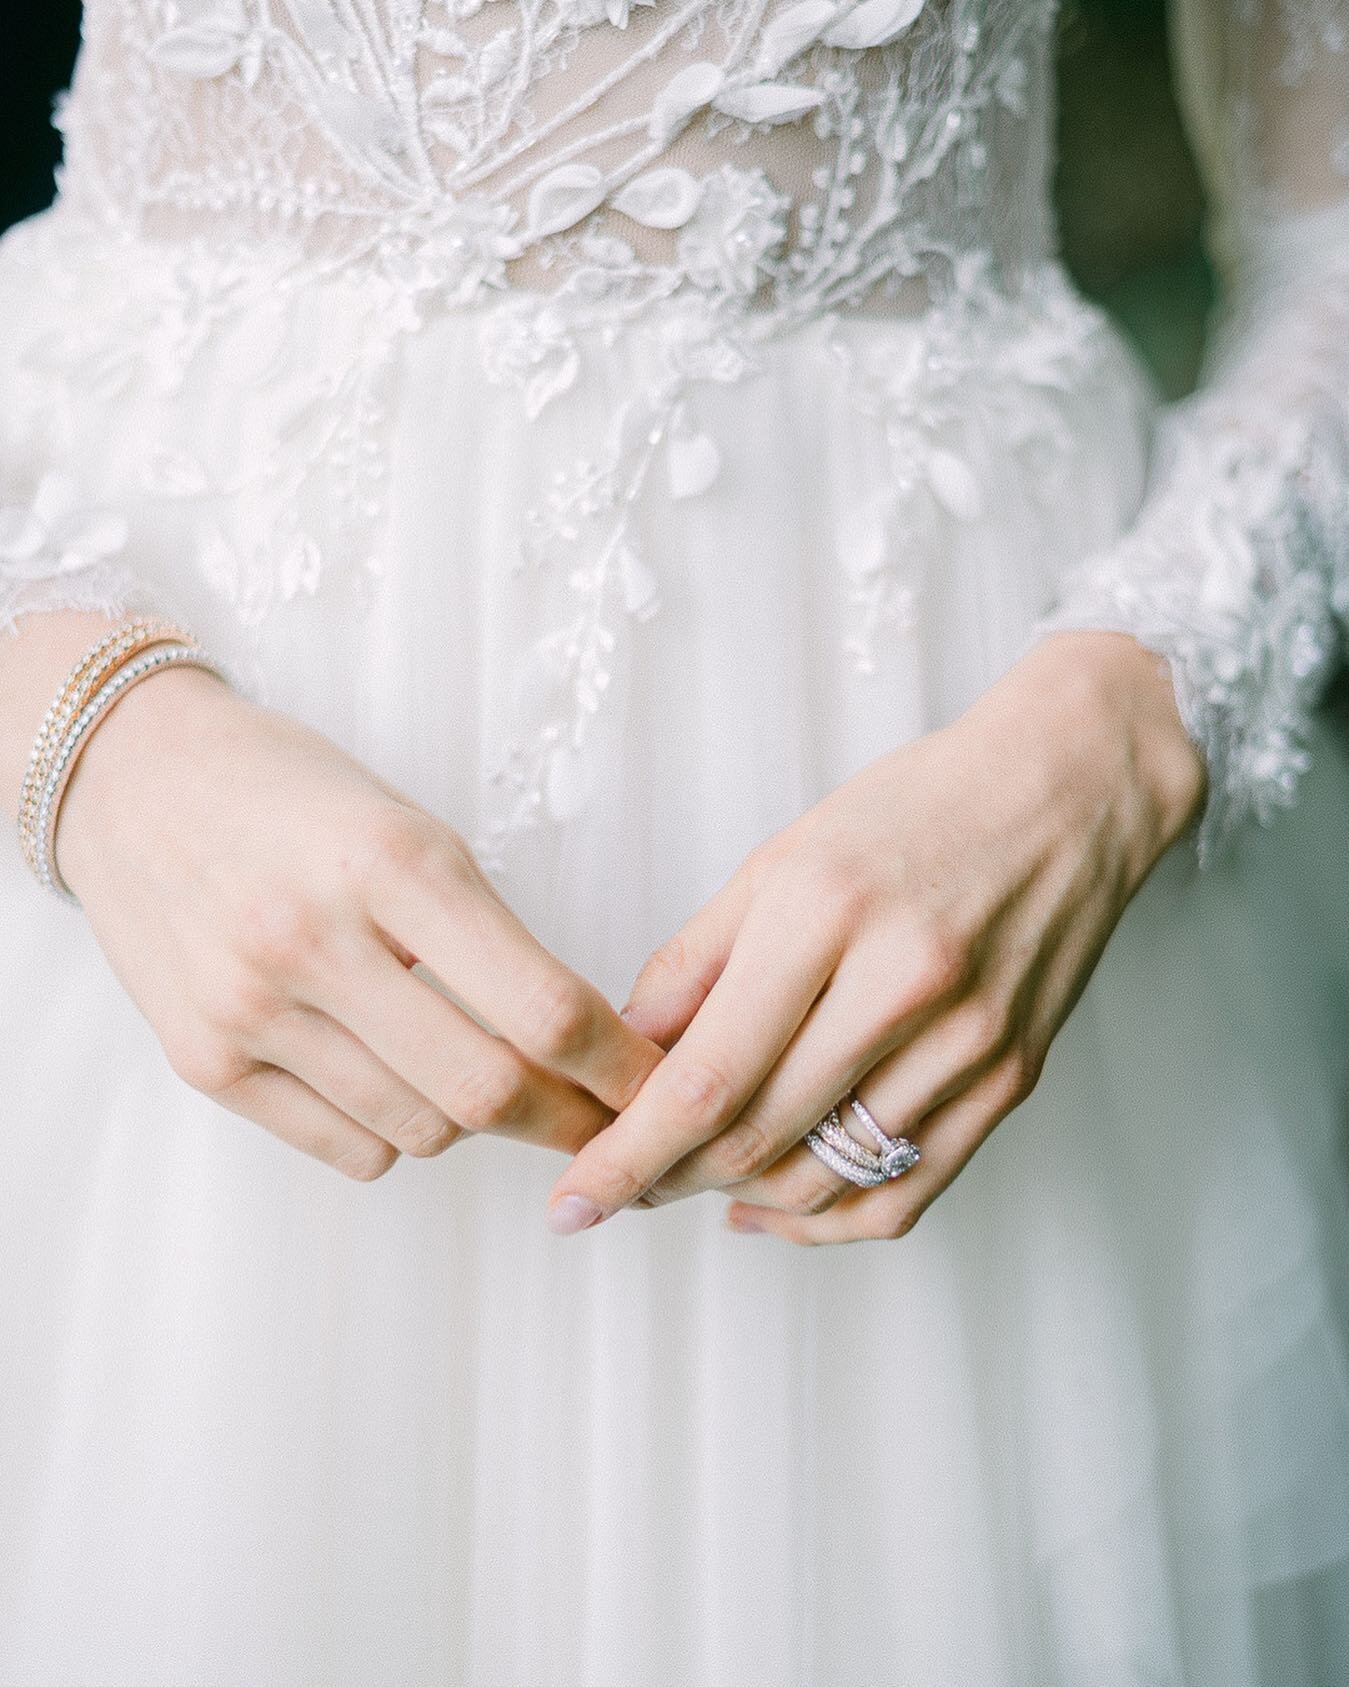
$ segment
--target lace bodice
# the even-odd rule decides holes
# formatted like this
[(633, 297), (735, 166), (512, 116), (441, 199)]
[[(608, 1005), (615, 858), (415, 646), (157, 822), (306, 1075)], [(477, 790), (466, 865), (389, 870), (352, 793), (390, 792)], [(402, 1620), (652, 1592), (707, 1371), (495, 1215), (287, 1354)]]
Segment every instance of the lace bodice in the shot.
[(1045, 60), (1053, 8), (1044, 0), (442, 0), (95, 0), (65, 125), (70, 144), (66, 191), (98, 213), (155, 235), (198, 234), (215, 221), (229, 238), (280, 238), (347, 264), (365, 261), (461, 301), (503, 284), (644, 298), (682, 287), (743, 298), (796, 317), (906, 290), (919, 300), (950, 285), (957, 260), (976, 253), (1011, 272), (1044, 258)]
[[(1034, 435), (1042, 393), (1076, 379), (1091, 335), (1087, 314), (1056, 275), (1047, 202), (1051, 0), (281, 0), (89, 0), (77, 79), (60, 115), (68, 152), (56, 211), (6, 241), (56, 268), (72, 242), (100, 244), (129, 277), (124, 320), (74, 324), (66, 348), (35, 347), (33, 391), (0, 411), (0, 624), (57, 605), (139, 602), (123, 511), (89, 508), (70, 467), (33, 444), (62, 434), (50, 418), (52, 375), (108, 382), (138, 358), (171, 387), (237, 311), (333, 280), (369, 301), (369, 329), (279, 405), (276, 434), (227, 475), (167, 445), (144, 477), (164, 497), (266, 495), (266, 557), (249, 560), (203, 523), (198, 562), (248, 622), (319, 581), (336, 533), (379, 526), (381, 375), (397, 341), (445, 310), (484, 308), (484, 365), (536, 416), (575, 383), (588, 338), (647, 332), (660, 304), (651, 385), (617, 416), (612, 437), (560, 471), (532, 519), (541, 546), (590, 547), (573, 569), (575, 612), (547, 653), (572, 700), (513, 750), (514, 820), (548, 808), (559, 756), (580, 739), (603, 691), (615, 617), (652, 614), (657, 594), (631, 547), (625, 514), (660, 460), (674, 497), (696, 497), (717, 477), (718, 447), (690, 418), (691, 389), (752, 374), (755, 344), (795, 328), (877, 310), (923, 322), (926, 353), (909, 368), (858, 373), (865, 400), (884, 409), (893, 455), (885, 525), (856, 569), (854, 657), (865, 667), (908, 601), (898, 563), (920, 494), (961, 520), (977, 519), (981, 493), (969, 464), (937, 441), (957, 393), (992, 389), (1017, 436)], [(1182, 710), (1211, 767), (1204, 845), (1247, 812), (1264, 815), (1293, 793), (1308, 717), (1339, 653), (1349, 593), (1349, 0), (1175, 0), (1183, 97), (1215, 197), (1214, 247), (1226, 271), (1228, 312), (1202, 391), (1165, 420), (1154, 488), (1132, 532), (1082, 567), (1043, 626), (1112, 626), (1131, 632), (1170, 658)]]

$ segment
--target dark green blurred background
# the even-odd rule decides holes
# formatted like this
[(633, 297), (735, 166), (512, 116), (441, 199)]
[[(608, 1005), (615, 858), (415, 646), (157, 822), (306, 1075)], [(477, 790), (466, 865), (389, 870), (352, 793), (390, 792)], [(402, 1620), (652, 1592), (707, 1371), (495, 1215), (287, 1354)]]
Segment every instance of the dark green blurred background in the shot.
[(1167, 394), (1174, 396), (1190, 389), (1195, 379), (1213, 282), (1201, 249), (1202, 194), (1175, 103), (1165, 26), (1165, 0), (1065, 0), (1060, 29), (1060, 158), (1057, 186), (1064, 257), (1085, 291), (1112, 311), (1139, 345)]
[[(1202, 200), (1172, 97), (1164, 22), (1164, 0), (1064, 0), (1060, 31), (1060, 167), (1058, 185), (1065, 258), (1085, 290), (1114, 313), (1137, 342), (1166, 393), (1179, 394), (1193, 384), (1211, 282), (1198, 245)], [(57, 147), (47, 119), (53, 93), (65, 84), (76, 43), (79, 7), (74, 0), (10, 0), (4, 25), (5, 49), (0, 58), (0, 227), (41, 207), (50, 199)]]

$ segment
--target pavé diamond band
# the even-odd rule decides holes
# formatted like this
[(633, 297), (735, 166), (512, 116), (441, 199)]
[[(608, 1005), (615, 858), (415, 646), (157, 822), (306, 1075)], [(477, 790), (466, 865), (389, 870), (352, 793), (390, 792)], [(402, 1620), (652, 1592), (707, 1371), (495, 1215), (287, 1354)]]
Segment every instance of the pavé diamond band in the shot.
[(891, 1137), (884, 1132), (866, 1106), (856, 1095), (850, 1094), (846, 1099), (854, 1114), (877, 1144), (877, 1151), (870, 1150), (847, 1130), (840, 1116), (839, 1104), (835, 1104), (805, 1138), (806, 1145), (837, 1175), (862, 1188), (871, 1188), (900, 1177), (921, 1158), (919, 1148), (905, 1137)]

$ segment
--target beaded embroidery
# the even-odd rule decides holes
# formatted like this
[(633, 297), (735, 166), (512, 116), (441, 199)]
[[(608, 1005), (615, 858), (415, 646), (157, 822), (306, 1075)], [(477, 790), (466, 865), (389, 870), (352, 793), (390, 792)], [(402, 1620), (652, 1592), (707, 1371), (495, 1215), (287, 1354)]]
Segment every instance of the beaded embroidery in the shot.
[[(450, 309), (478, 312), (483, 367), (533, 418), (568, 401), (589, 355), (624, 335), (651, 376), (606, 431), (557, 463), (528, 517), (525, 570), (550, 569), (569, 583), (560, 625), (523, 659), (540, 670), (536, 709), (503, 750), (486, 853), (543, 816), (564, 820), (584, 793), (583, 752), (621, 640), (659, 609), (660, 579), (635, 542), (630, 514), (657, 484), (680, 500), (716, 485), (723, 447), (699, 420), (699, 390), (753, 377), (764, 345), (791, 330), (819, 335), (823, 356), (843, 355), (830, 324), (877, 309), (920, 326), (913, 366), (849, 370), (857, 403), (882, 420), (894, 475), (859, 521), (859, 551), (844, 583), (858, 611), (849, 651), (864, 671), (907, 617), (917, 585), (903, 560), (922, 519), (977, 520), (981, 485), (941, 430), (962, 403), (998, 407), (1052, 475), (1057, 421), (1042, 397), (1090, 375), (1100, 324), (1056, 277), (1046, 196), (1052, 0), (484, 0), (90, 0), (77, 83), (60, 113), (69, 151), (57, 210), (7, 238), (4, 255), (54, 276), (119, 263), (128, 280), (116, 320), (71, 309), (69, 329), (28, 349), (0, 438), (0, 625), (27, 609), (135, 601), (117, 516), (80, 515), (66, 496), (54, 528), (54, 482), (25, 502), (69, 431), (62, 408), (145, 381), (168, 396), (228, 374), (266, 397), (267, 428), (209, 461), (168, 437), (139, 466), (138, 492), (195, 510), (197, 568), (248, 629), (337, 574), (376, 586), (391, 391), (402, 342)], [(1199, 433), (1166, 497), (1194, 511), (1211, 549), (1205, 563), (1177, 552), (1165, 511), (1083, 572), (1052, 624), (1124, 625), (1171, 655), (1186, 716), (1215, 775), (1211, 832), (1292, 792), (1307, 712), (1335, 653), (1344, 586), (1340, 412), (1324, 400), (1338, 377), (1303, 382), (1310, 399), (1272, 452), (1210, 408), (1195, 413)], [(1227, 152), (1242, 164), (1227, 212), (1236, 225), (1277, 211), (1277, 185), (1262, 176), (1259, 91), (1343, 84), (1345, 16), (1339, 0), (1203, 0), (1234, 46), (1221, 109)], [(305, 302), (318, 286), (341, 298), (348, 332), (329, 345), (305, 340)], [(1308, 354), (1332, 371), (1344, 345), (1314, 338)], [(233, 367), (242, 320), (275, 332), (249, 335), (246, 367)], [(1333, 169), (1349, 166), (1342, 126), (1326, 139)], [(1272, 71), (1261, 59), (1270, 32), (1279, 44)]]

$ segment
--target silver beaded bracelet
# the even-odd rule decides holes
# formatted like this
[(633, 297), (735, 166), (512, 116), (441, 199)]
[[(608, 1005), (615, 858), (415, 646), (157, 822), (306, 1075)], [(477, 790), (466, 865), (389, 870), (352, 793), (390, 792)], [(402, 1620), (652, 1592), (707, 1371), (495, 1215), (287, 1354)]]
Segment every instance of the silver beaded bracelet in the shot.
[(20, 846), (27, 865), (36, 874), (39, 850), (35, 827), (38, 799), (53, 759), (74, 717), (105, 681), (122, 665), (157, 643), (198, 643), (195, 638), (173, 622), (160, 619), (138, 618), (113, 629), (82, 655), (69, 674), (45, 715), (31, 751), (20, 794), (17, 819)]
[(172, 666), (192, 666), (207, 670), (228, 681), (226, 670), (197, 645), (168, 641), (154, 647), (123, 665), (89, 700), (77, 716), (69, 723), (38, 795), (34, 834), (39, 844), (35, 870), (42, 885), (78, 907), (78, 900), (60, 874), (55, 857), (55, 837), (61, 802), (79, 755), (96, 727), (128, 689), (154, 673)]

